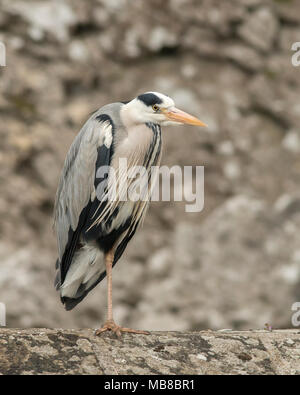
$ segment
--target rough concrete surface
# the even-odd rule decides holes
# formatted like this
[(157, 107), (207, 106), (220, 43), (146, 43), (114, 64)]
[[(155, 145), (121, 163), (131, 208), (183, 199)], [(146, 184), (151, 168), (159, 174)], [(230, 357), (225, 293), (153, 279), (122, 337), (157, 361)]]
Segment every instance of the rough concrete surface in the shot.
[(180, 374), (200, 374), (263, 375), (300, 374), (300, 332), (296, 330), (252, 331), (232, 331), (228, 330), (191, 332), (153, 332), (149, 335), (134, 335), (126, 334), (120, 339), (109, 333), (96, 337), (93, 330), (31, 329), (22, 330), (18, 329), (1, 329), (0, 334), (0, 374), (102, 374), (118, 375), (163, 374), (167, 375)]

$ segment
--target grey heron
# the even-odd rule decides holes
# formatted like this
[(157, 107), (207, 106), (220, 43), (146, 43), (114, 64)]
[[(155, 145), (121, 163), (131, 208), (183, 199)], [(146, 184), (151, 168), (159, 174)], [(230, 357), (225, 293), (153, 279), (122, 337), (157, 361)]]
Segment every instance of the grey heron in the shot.
[[(152, 167), (159, 165), (161, 156), (161, 126), (168, 124), (187, 124), (199, 126), (206, 126), (202, 121), (176, 108), (172, 99), (165, 95), (155, 92), (147, 92), (126, 103), (118, 102), (106, 105), (92, 114), (74, 140), (67, 154), (57, 190), (54, 211), (54, 228), (57, 236), (58, 252), (55, 285), (60, 292), (61, 300), (67, 310), (73, 309), (107, 275), (107, 319), (103, 327), (96, 331), (97, 335), (109, 329), (120, 336), (121, 332), (142, 333), (148, 332), (121, 327), (114, 322), (112, 306), (112, 269), (122, 255), (126, 247), (144, 218), (149, 202), (149, 197), (134, 201), (121, 198), (118, 191), (114, 199), (107, 199), (112, 177), (112, 170), (116, 170), (116, 184), (121, 185), (123, 173), (118, 171), (118, 161), (125, 157), (129, 167), (135, 165), (146, 168), (147, 179), (154, 183), (155, 174), (150, 171)], [(104, 173), (98, 171), (108, 166), (108, 171)]]

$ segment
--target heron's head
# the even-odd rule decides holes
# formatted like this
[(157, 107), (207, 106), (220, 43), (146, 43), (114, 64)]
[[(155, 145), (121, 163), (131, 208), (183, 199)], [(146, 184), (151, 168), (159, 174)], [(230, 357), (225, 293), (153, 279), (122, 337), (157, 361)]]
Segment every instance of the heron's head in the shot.
[(126, 123), (134, 124), (153, 123), (163, 125), (168, 125), (172, 124), (176, 125), (181, 124), (186, 124), (198, 126), (205, 126), (207, 125), (195, 117), (175, 107), (174, 101), (169, 97), (157, 92), (145, 92), (123, 106), (122, 110), (122, 114), (126, 121)]

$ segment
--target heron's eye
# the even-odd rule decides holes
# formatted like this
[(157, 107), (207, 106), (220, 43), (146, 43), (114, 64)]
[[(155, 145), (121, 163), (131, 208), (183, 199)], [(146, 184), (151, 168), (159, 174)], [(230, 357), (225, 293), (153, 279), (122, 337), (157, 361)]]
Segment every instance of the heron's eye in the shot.
[(158, 112), (159, 110), (159, 106), (156, 104), (155, 103), (152, 107), (152, 108), (154, 112)]

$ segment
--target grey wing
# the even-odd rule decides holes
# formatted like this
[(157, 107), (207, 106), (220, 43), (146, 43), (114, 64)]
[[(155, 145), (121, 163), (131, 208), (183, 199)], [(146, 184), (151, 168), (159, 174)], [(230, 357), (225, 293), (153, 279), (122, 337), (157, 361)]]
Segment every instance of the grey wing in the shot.
[(54, 228), (56, 232), (58, 249), (57, 274), (55, 284), (57, 289), (62, 284), (69, 268), (75, 251), (79, 242), (81, 230), (85, 223), (89, 212), (89, 207), (95, 198), (96, 194), (95, 187), (95, 176), (96, 166), (109, 165), (112, 154), (113, 141), (112, 136), (113, 131), (112, 125), (105, 116), (98, 115), (99, 111), (91, 117), (83, 127), (71, 146), (66, 158), (60, 179), (56, 197), (54, 212)]

